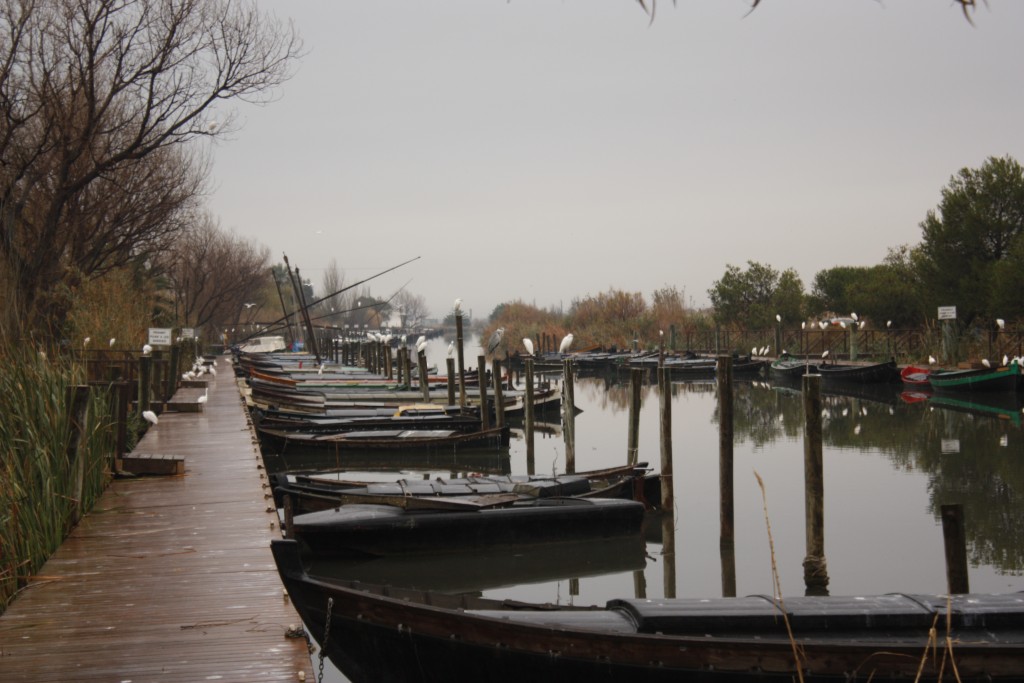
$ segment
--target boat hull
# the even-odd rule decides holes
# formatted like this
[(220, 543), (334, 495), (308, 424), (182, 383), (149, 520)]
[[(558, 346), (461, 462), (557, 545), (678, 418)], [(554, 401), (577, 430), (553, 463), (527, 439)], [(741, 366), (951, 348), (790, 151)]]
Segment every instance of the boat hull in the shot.
[[(941, 641), (929, 655), (929, 624), (945, 628), (935, 613), (943, 607), (920, 596), (880, 596), (869, 603), (883, 609), (894, 604), (902, 605), (895, 613), (877, 614), (879, 623), (894, 623), (890, 631), (869, 628), (862, 634), (852, 625), (869, 626), (876, 614), (857, 599), (794, 598), (785, 605), (795, 623), (792, 642), (772, 601), (761, 597), (713, 600), (630, 600), (609, 602), (609, 608), (502, 608), (496, 601), (489, 609), (467, 596), (431, 596), (432, 604), (425, 604), (425, 594), (401, 589), (363, 590), (306, 576), (296, 548), (287, 541), (274, 541), (273, 550), (285, 587), (313, 638), (320, 642), (331, 661), (354, 683), (385, 681), (434, 682), (482, 681), (508, 683), (636, 681), (793, 681), (797, 675), (794, 650), (799, 649), (803, 681), (912, 681), (919, 672), (922, 680), (1020, 681), (1024, 654), (1019, 627), (1014, 638), (978, 643), (982, 628), (952, 633), (957, 670), (955, 679)], [(674, 625), (658, 616), (663, 610), (687, 618), (686, 610), (692, 611), (695, 631), (684, 635), (672, 632)], [(913, 615), (902, 613), (905, 602), (921, 606)], [(828, 628), (828, 610), (837, 612), (836, 628)], [(790, 608), (792, 601), (805, 607)], [(1020, 619), (1020, 612), (1006, 619)]]

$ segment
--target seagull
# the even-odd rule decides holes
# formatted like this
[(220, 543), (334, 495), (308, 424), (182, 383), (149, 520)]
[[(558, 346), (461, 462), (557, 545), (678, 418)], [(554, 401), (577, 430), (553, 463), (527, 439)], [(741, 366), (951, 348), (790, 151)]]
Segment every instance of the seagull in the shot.
[(575, 336), (571, 333), (562, 338), (559, 348), (559, 353), (566, 353), (569, 349), (572, 344)]
[(528, 355), (532, 357), (534, 354), (534, 346), (532, 340), (529, 338), (523, 338), (522, 341), (523, 345), (526, 350)]
[(142, 417), (148, 422), (154, 425), (158, 425), (158, 419), (155, 413), (151, 410), (147, 410), (142, 412)]
[(243, 306), (247, 309), (248, 309), (256, 305), (256, 303), (244, 303)]
[(500, 346), (504, 333), (504, 327), (498, 327), (489, 339), (487, 346), (487, 354), (490, 355)]

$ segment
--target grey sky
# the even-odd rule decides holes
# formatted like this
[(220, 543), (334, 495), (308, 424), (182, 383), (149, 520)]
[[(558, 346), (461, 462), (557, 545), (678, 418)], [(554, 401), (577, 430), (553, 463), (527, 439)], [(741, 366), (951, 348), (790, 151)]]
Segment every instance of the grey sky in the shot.
[(213, 211), (225, 226), (268, 245), (276, 263), (284, 252), (319, 287), (322, 270), (334, 257), (350, 283), (418, 255), (420, 260), (372, 283), (373, 294), (384, 297), (406, 283), (441, 317), (459, 296), (478, 317), (513, 299), (548, 307), (614, 288), (646, 295), (673, 284), (698, 306), (729, 263), (744, 267), (748, 260), (797, 270), (809, 290), (815, 272), (835, 265), (876, 265), (891, 247), (920, 241), (919, 224), (955, 171), (1007, 153), (1024, 162), (1024, 2), (992, 0), (967, 23), (955, 2), (931, 0), (766, 0), (749, 16), (742, 0), (661, 0), (653, 25), (632, 0), (392, 0), (385, 2), (261, 1), (263, 8), (294, 21), (309, 48), (294, 77), (269, 107), (240, 109), (243, 128), (215, 148)]

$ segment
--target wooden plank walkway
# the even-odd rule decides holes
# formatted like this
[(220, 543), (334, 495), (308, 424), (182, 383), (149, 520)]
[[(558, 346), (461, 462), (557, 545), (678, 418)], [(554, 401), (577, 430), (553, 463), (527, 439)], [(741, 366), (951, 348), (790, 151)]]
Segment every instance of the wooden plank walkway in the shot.
[(255, 436), (230, 369), (220, 361), (221, 377), (209, 381), (209, 396), (202, 412), (163, 413), (134, 452), (185, 456), (185, 475), (114, 480), (99, 502), (0, 618), (0, 682), (59, 682), (292, 681), (315, 679), (305, 639), (285, 637), (288, 626), (301, 623), (282, 588), (268, 544), (280, 534)]

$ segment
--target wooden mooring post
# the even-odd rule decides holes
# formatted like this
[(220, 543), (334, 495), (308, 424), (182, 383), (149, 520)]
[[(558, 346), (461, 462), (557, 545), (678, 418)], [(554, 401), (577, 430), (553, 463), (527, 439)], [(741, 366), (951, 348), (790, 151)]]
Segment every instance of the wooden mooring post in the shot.
[(481, 422), (481, 428), (485, 430), (490, 428), (490, 413), (488, 397), (488, 381), (486, 370), (486, 360), (485, 356), (481, 355), (477, 357), (479, 394)]
[(573, 364), (571, 359), (563, 359), (563, 390), (562, 395), (563, 437), (565, 446), (566, 468), (566, 473), (575, 473), (575, 415), (574, 392)]
[(83, 513), (82, 504), (82, 498), (84, 487), (85, 466), (84, 457), (80, 450), (88, 429), (87, 420), (90, 389), (89, 385), (75, 385), (67, 388), (67, 401), (70, 418), (69, 423), (71, 432), (69, 437), (67, 455), (73, 476), (72, 487), (72, 499), (73, 507), (71, 515), (71, 524), (77, 524), (80, 520)]
[(809, 596), (828, 596), (828, 578), (824, 547), (824, 492), (822, 434), (822, 407), (820, 391), (821, 375), (811, 374), (802, 377), (802, 391), (805, 427), (804, 444), (806, 553), (803, 563), (805, 587), (805, 594)]
[(455, 385), (455, 359), (449, 356), (446, 360), (447, 394), (447, 402), (449, 406), (455, 405), (456, 396)]
[(534, 375), (533, 358), (527, 358), (524, 363), (526, 376), (524, 416), (524, 423), (526, 450), (527, 473), (531, 475), (535, 473), (534, 415)]
[(141, 355), (138, 360), (139, 368), (137, 408), (139, 414), (146, 410), (150, 409), (151, 386), (152, 376), (152, 358), (148, 355)]
[(720, 500), (720, 552), (722, 563), (722, 597), (736, 597), (736, 591), (734, 505), (734, 436), (732, 369), (732, 356), (727, 354), (718, 355), (717, 379), (719, 422), (719, 466)]
[(670, 516), (674, 508), (673, 473), (671, 391), (670, 370), (661, 366), (658, 370), (658, 379), (660, 406), (660, 450), (661, 460), (660, 464), (661, 472), (660, 478), (661, 488), (661, 495), (660, 508)]
[(496, 358), (492, 358), (492, 377), (494, 392), (495, 416), (495, 427), (502, 428), (505, 426), (505, 411), (503, 397), (503, 384), (501, 372), (501, 361)]
[[(463, 319), (461, 311), (457, 307), (455, 315), (456, 325), (456, 337), (459, 389), (459, 405), (464, 408), (467, 404), (465, 375), (464, 354), (463, 325)], [(481, 378), (481, 385), (483, 382), (483, 378), (482, 374), (484, 366), (480, 366)], [(481, 412), (483, 413), (485, 409), (485, 405), (481, 404)]]
[(422, 398), (424, 403), (430, 403), (429, 384), (429, 379), (427, 369), (427, 362), (425, 350), (423, 351), (418, 351), (417, 358), (418, 363), (419, 383)]

